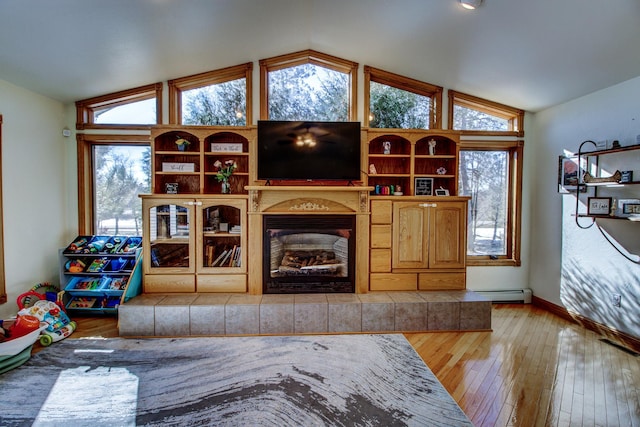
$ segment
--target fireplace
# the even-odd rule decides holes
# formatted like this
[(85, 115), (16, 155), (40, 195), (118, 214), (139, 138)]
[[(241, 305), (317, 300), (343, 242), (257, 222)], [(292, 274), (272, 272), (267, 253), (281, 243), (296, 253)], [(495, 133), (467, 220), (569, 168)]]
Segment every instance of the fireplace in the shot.
[(263, 272), (263, 294), (300, 293), (355, 293), (355, 217), (351, 215), (264, 215), (263, 220), (264, 243)]

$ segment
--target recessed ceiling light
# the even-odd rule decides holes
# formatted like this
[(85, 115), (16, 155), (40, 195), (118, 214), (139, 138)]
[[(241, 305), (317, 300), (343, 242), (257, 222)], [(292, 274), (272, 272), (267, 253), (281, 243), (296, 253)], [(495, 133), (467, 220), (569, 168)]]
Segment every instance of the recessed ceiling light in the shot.
[(482, 0), (458, 0), (461, 5), (466, 9), (470, 10), (474, 10), (482, 4)]

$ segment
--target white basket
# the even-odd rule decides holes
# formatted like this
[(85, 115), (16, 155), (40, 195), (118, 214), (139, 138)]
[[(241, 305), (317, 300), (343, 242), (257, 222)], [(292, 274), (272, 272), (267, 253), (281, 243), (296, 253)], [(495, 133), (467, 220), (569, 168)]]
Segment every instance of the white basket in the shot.
[(0, 343), (0, 359), (1, 359), (7, 356), (13, 356), (20, 353), (28, 347), (32, 345), (37, 341), (42, 330), (43, 330), (49, 326), (46, 322), (40, 322), (40, 327), (37, 329), (21, 337), (13, 339)]

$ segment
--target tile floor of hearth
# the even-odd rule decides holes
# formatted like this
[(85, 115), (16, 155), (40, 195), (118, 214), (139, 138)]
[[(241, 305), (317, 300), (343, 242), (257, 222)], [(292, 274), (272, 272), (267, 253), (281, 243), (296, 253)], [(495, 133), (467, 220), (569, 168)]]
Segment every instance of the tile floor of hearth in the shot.
[(118, 311), (119, 336), (185, 336), (254, 335), (333, 333), (369, 333), (437, 331), (474, 331), (491, 329), (491, 301), (472, 291), (460, 291), (372, 292), (365, 294), (268, 294), (264, 295), (197, 293), (181, 294), (142, 294), (121, 305)]

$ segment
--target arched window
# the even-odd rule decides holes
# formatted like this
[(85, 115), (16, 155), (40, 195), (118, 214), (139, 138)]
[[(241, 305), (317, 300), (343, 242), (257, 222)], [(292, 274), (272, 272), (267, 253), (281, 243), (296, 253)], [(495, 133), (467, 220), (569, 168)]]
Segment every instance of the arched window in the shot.
[(357, 77), (358, 64), (311, 50), (299, 52), (261, 60), (260, 67), (261, 88), (260, 93), (260, 119), (265, 120), (314, 120), (337, 121), (355, 121), (357, 117), (356, 107)]

